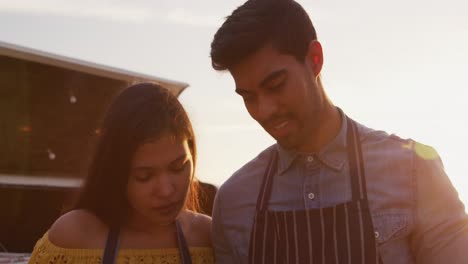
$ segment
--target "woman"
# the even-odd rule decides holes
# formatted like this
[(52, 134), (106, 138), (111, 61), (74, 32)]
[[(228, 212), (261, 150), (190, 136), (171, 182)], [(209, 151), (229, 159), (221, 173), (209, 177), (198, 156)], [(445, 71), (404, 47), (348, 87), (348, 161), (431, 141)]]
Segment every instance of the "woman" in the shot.
[(88, 176), (73, 210), (60, 217), (37, 243), (31, 256), (30, 263), (201, 263), (214, 263), (210, 235), (211, 218), (197, 213), (196, 180), (194, 176), (196, 153), (196, 147), (193, 129), (185, 111), (175, 96), (165, 89), (153, 84), (138, 84), (124, 90), (112, 103), (105, 116), (94, 157), (91, 161)]

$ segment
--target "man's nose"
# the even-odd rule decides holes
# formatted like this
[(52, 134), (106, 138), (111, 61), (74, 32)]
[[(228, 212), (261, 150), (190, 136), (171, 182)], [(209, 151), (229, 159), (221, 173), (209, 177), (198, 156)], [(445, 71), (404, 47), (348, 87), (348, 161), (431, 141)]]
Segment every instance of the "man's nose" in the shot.
[(278, 111), (278, 104), (276, 100), (270, 96), (267, 96), (259, 98), (257, 110), (258, 114), (258, 120), (262, 122), (264, 122), (270, 120), (272, 116), (276, 115)]

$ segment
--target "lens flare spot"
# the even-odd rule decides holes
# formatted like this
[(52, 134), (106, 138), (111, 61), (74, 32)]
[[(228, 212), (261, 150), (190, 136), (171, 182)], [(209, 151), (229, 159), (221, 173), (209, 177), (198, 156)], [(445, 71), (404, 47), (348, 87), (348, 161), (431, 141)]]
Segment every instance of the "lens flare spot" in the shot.
[(414, 148), (415, 151), (418, 156), (426, 160), (433, 160), (438, 158), (439, 157), (437, 151), (433, 148), (430, 146), (429, 146), (416, 142)]
[(31, 132), (31, 127), (27, 126), (21, 126), (19, 129), (20, 131), (26, 133)]
[(438, 158), (439, 156), (436, 150), (430, 146), (419, 143), (419, 142), (410, 141), (407, 143), (402, 145), (403, 150), (404, 149), (413, 149), (418, 156), (423, 159), (428, 160), (433, 160)]

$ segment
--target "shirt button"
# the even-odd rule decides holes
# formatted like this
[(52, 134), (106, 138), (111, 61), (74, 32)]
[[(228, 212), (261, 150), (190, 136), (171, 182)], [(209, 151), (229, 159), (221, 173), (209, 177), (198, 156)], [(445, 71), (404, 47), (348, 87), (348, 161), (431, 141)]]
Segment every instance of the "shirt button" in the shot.
[(315, 194), (313, 193), (309, 193), (308, 196), (309, 199), (311, 200), (315, 199)]
[(380, 236), (380, 233), (377, 231), (376, 232), (375, 230), (374, 235), (377, 240)]
[(314, 161), (314, 157), (312, 156), (308, 156), (307, 159), (308, 162), (313, 162)]

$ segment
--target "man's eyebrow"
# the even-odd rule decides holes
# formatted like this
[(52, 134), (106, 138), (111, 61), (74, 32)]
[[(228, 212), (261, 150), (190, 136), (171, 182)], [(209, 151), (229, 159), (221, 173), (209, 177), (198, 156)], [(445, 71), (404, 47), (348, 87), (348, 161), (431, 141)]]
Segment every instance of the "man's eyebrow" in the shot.
[(286, 69), (280, 69), (282, 70), (278, 70), (271, 73), (260, 82), (260, 86), (262, 87), (266, 85), (269, 82), (280, 76), (285, 74), (286, 73)]
[[(269, 82), (280, 76), (285, 74), (288, 71), (285, 69), (280, 69), (282, 70), (278, 70), (271, 73), (260, 82), (260, 86), (262, 86), (262, 87), (268, 84), (268, 82)], [(248, 90), (240, 88), (236, 88), (235, 92), (240, 95), (244, 95), (252, 93)]]

